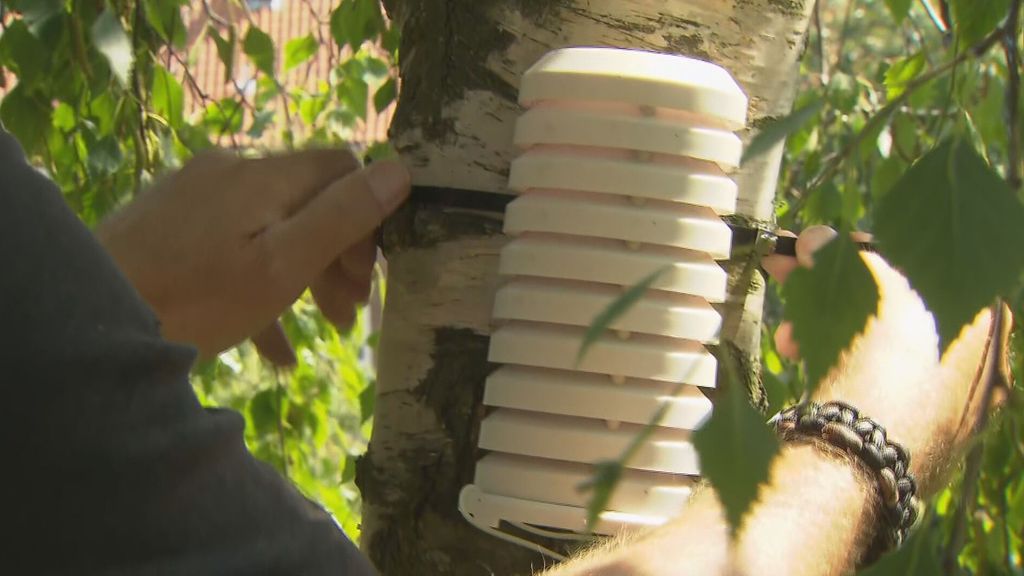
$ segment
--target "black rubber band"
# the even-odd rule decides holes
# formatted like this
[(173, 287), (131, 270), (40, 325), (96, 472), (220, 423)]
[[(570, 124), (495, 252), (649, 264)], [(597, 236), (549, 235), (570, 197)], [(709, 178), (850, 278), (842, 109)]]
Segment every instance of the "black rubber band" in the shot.
[[(509, 203), (518, 197), (518, 195), (486, 191), (432, 186), (413, 186), (409, 203), (416, 205), (433, 206), (494, 213), (503, 215)], [(766, 230), (729, 224), (733, 234), (733, 245), (744, 245), (753, 244), (759, 235), (766, 233)], [(775, 236), (775, 247), (771, 254), (790, 256), (796, 256), (796, 238), (785, 236)], [(857, 243), (862, 250), (874, 250), (873, 245), (869, 243)]]

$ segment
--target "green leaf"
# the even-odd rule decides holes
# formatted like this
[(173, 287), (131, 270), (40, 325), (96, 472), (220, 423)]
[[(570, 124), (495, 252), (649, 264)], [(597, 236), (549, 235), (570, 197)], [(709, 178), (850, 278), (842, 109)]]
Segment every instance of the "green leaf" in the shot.
[(955, 31), (964, 43), (969, 46), (977, 42), (994, 30), (1007, 15), (1011, 0), (950, 0), (950, 5)]
[(134, 57), (131, 42), (117, 14), (112, 9), (106, 9), (96, 20), (91, 29), (92, 40), (98, 51), (106, 58), (114, 75), (122, 86), (128, 86), (131, 72), (134, 62)]
[(898, 551), (886, 555), (865, 570), (858, 572), (858, 576), (933, 576), (944, 573), (938, 561), (940, 551), (931, 543), (932, 538), (928, 530), (923, 527), (912, 535)]
[(348, 75), (337, 87), (338, 97), (348, 110), (355, 114), (361, 119), (365, 120), (368, 109), (369, 91), (368, 85), (364, 82), (360, 76), (354, 75)]
[(316, 53), (319, 48), (319, 43), (312, 34), (290, 40), (285, 47), (285, 58), (284, 69), (288, 71), (310, 60)]
[(57, 106), (53, 111), (52, 118), (52, 125), (59, 130), (65, 132), (70, 132), (75, 128), (77, 121), (75, 110), (68, 104), (61, 102)]
[(22, 17), (26, 23), (33, 27), (37, 24), (41, 24), (47, 20), (61, 12), (65, 9), (65, 0), (6, 0), (2, 3), (15, 12), (20, 12)]
[(356, 476), (357, 458), (347, 454), (343, 463), (341, 482), (344, 484), (354, 481)]
[(39, 79), (47, 78), (47, 71), (49, 67), (50, 52), (40, 40), (30, 32), (24, 21), (20, 20), (14, 20), (3, 33), (0, 37), (0, 63), (5, 63), (16, 71), (20, 82), (35, 85)]
[(594, 320), (587, 330), (584, 336), (576, 358), (577, 364), (581, 361), (591, 346), (596, 343), (608, 328), (639, 301), (656, 281), (670, 268), (663, 267), (650, 274), (610, 303)]
[(219, 101), (211, 103), (207, 108), (202, 121), (205, 126), (219, 134), (236, 134), (242, 130), (245, 113), (241, 103), (231, 98), (225, 98)]
[(364, 42), (374, 39), (383, 30), (384, 22), (380, 9), (379, 0), (343, 0), (341, 4), (332, 12), (330, 20), (330, 28), (332, 36), (341, 47), (347, 44), (355, 51), (359, 51)]
[(885, 0), (886, 5), (893, 17), (894, 23), (898, 25), (907, 15), (912, 4), (912, 0)]
[(394, 102), (397, 96), (397, 82), (392, 77), (376, 91), (374, 95), (374, 102), (375, 110), (379, 113), (383, 112), (389, 106)]
[(181, 16), (181, 8), (186, 0), (144, 0), (144, 9), (146, 20), (164, 41), (179, 49), (184, 48), (186, 37), (186, 27)]
[(219, 59), (223, 63), (225, 72), (224, 79), (224, 83), (230, 83), (234, 76), (234, 69), (235, 49), (237, 42), (237, 34), (234, 26), (229, 27), (228, 32), (228, 36), (225, 40), (213, 26), (208, 28), (208, 33), (213, 39), (215, 43)]
[(159, 64), (154, 64), (152, 76), (151, 93), (153, 111), (165, 119), (171, 127), (176, 130), (180, 128), (184, 122), (184, 90), (176, 78), (165, 68)]
[(272, 432), (276, 432), (280, 417), (280, 410), (276, 391), (271, 389), (265, 389), (252, 396), (247, 405), (247, 410), (250, 422), (254, 425), (255, 431), (259, 434), (263, 434)]
[(252, 123), (246, 134), (252, 138), (257, 139), (261, 138), (266, 130), (272, 123), (275, 117), (275, 113), (273, 110), (263, 109), (255, 112)]
[(270, 36), (255, 26), (251, 26), (248, 31), (243, 41), (243, 51), (251, 59), (258, 70), (270, 76), (274, 76), (275, 72), (275, 49), (273, 41)]
[(794, 271), (782, 289), (787, 303), (785, 315), (793, 324), (793, 335), (798, 344), (806, 366), (808, 391), (813, 391), (855, 336), (864, 330), (869, 317), (877, 311), (878, 289), (873, 277), (861, 258), (856, 244), (844, 232), (814, 255), (815, 266), (811, 269), (801, 268)]
[(879, 203), (874, 218), (879, 249), (894, 266), (902, 270), (936, 318), (943, 350), (957, 337), (962, 327), (999, 295), (1011, 295), (1024, 268), (1024, 206), (1002, 178), (967, 144), (959, 140), (951, 140), (940, 145), (918, 161)]
[(815, 99), (814, 101), (782, 118), (774, 119), (764, 124), (758, 133), (751, 141), (744, 152), (741, 163), (745, 163), (765, 153), (789, 135), (803, 127), (810, 119), (817, 115), (823, 104), (823, 100)]
[(361, 421), (363, 423), (367, 422), (373, 415), (375, 410), (376, 394), (376, 387), (375, 383), (371, 381), (367, 385), (359, 394), (359, 398)]
[(91, 177), (95, 178), (108, 176), (117, 172), (124, 162), (124, 157), (118, 140), (112, 136), (108, 136), (98, 139), (87, 130), (85, 140), (88, 151), (87, 165)]
[(50, 129), (52, 109), (35, 95), (30, 93), (27, 87), (19, 84), (0, 99), (0, 121), (20, 142), (30, 156), (40, 152)]
[(731, 376), (721, 383), (712, 416), (693, 436), (693, 443), (699, 455), (702, 476), (710, 481), (723, 505), (733, 536), (739, 528), (744, 515), (756, 499), (761, 485), (768, 480), (771, 463), (779, 450), (779, 442), (775, 434), (766, 424), (762, 414), (751, 405), (736, 366), (737, 362), (730, 356), (721, 359), (724, 373)]
[(885, 74), (885, 85), (887, 89), (887, 99), (892, 100), (897, 98), (904, 92), (906, 88), (924, 69), (926, 65), (926, 60), (923, 53), (919, 53), (909, 57), (899, 60), (891, 65)]
[(579, 486), (578, 490), (592, 493), (587, 505), (587, 526), (593, 529), (596, 525), (601, 513), (607, 509), (615, 488), (620, 481), (624, 468), (623, 462), (615, 460), (606, 460), (593, 464), (594, 471), (590, 478)]

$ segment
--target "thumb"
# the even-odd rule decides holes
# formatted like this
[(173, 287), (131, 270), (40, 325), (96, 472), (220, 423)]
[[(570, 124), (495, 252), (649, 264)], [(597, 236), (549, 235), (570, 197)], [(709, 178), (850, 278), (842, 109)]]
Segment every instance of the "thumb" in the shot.
[(266, 233), (269, 253), (277, 281), (300, 289), (306, 286), (335, 259), (349, 248), (372, 233), (381, 223), (405, 201), (410, 191), (410, 175), (399, 161), (382, 161), (364, 169), (354, 172), (330, 185), (289, 218), (272, 227)]

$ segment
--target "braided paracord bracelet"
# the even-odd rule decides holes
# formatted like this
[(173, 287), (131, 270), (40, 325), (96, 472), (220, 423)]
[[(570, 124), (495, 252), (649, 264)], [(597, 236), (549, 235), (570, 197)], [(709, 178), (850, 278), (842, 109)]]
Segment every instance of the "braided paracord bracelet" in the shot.
[(878, 532), (867, 553), (866, 562), (874, 561), (881, 554), (899, 547), (918, 518), (918, 503), (916, 497), (916, 483), (909, 471), (910, 455), (904, 447), (887, 439), (885, 429), (869, 418), (863, 416), (853, 407), (838, 400), (823, 403), (807, 402), (785, 409), (769, 421), (783, 439), (816, 438), (859, 458), (877, 477), (883, 512), (881, 519), (885, 529)]

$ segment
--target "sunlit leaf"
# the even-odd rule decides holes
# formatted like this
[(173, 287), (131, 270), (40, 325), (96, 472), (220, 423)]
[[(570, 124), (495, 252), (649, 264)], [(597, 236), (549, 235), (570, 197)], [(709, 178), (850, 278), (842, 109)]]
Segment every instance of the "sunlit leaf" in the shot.
[(284, 69), (287, 71), (307, 62), (314, 56), (319, 48), (319, 44), (316, 38), (311, 33), (304, 36), (292, 39), (285, 44), (285, 50)]
[(155, 64), (153, 69), (151, 86), (150, 90), (154, 112), (166, 119), (171, 128), (177, 129), (181, 127), (184, 121), (184, 108), (185, 104), (183, 88), (176, 78), (165, 68), (159, 64)]
[(330, 29), (335, 42), (343, 46), (347, 44), (354, 50), (359, 50), (363, 43), (376, 37), (381, 31), (383, 27), (383, 19), (380, 9), (380, 4), (378, 0), (343, 0), (332, 13), (330, 20)]
[(923, 53), (918, 53), (908, 58), (902, 59), (892, 64), (885, 74), (885, 85), (887, 89), (887, 96), (890, 101), (900, 96), (905, 90), (908, 84), (914, 80), (924, 69), (926, 65), (926, 60)]
[(91, 30), (92, 39), (97, 49), (107, 60), (114, 75), (122, 86), (127, 86), (134, 61), (134, 56), (131, 42), (117, 14), (113, 10), (107, 9), (95, 21)]
[(783, 288), (787, 303), (785, 315), (793, 323), (793, 337), (799, 345), (806, 367), (808, 389), (813, 390), (836, 362), (840, 354), (850, 343), (855, 335), (863, 331), (869, 317), (877, 311), (878, 289), (873, 277), (860, 256), (858, 246), (844, 233), (814, 254), (815, 265), (812, 269), (800, 268), (792, 273)]
[(243, 51), (251, 59), (258, 70), (270, 76), (275, 75), (275, 48), (272, 38), (264, 32), (255, 26), (250, 26), (243, 41)]
[(708, 421), (693, 436), (693, 442), (699, 456), (701, 473), (713, 486), (724, 508), (731, 531), (734, 535), (740, 526), (744, 515), (756, 499), (761, 485), (768, 480), (770, 466), (779, 449), (779, 442), (775, 434), (766, 424), (764, 416), (751, 405), (746, 390), (742, 385), (734, 362), (727, 358), (724, 373), (732, 374), (728, 382), (720, 384), (713, 413)]
[(376, 396), (376, 387), (375, 382), (371, 382), (359, 393), (359, 401), (361, 418), (361, 422), (365, 423), (367, 421), (373, 416), (375, 410)]
[(244, 118), (244, 108), (240, 102), (232, 98), (225, 98), (219, 101), (211, 103), (207, 108), (203, 118), (203, 123), (213, 131), (220, 134), (235, 134), (242, 130)]
[(609, 327), (639, 301), (656, 281), (667, 271), (667, 266), (654, 271), (614, 300), (597, 316), (588, 328), (584, 336), (576, 358), (577, 364), (581, 361), (591, 346), (596, 343)]
[(936, 318), (943, 349), (956, 338), (962, 327), (999, 295), (1010, 295), (1024, 271), (1024, 206), (1002, 178), (966, 143), (953, 139), (942, 144), (919, 160), (880, 202), (874, 215), (876, 235), (880, 250), (894, 266), (903, 271)]

